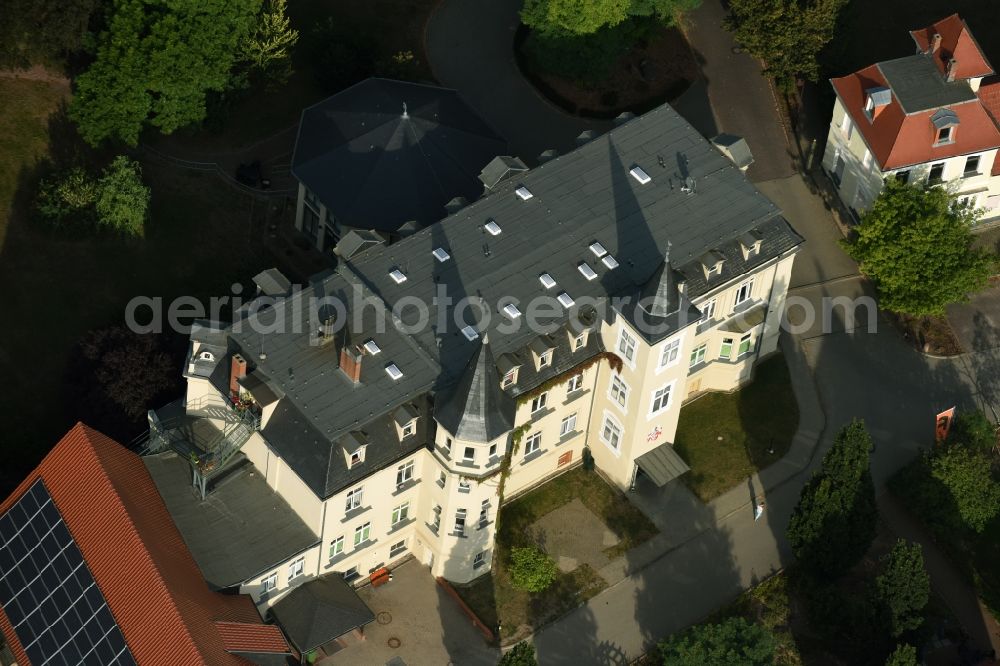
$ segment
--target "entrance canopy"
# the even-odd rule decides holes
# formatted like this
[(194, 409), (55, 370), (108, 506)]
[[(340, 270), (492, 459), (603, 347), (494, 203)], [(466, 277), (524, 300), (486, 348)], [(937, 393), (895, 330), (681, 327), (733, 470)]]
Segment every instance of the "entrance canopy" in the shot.
[(306, 653), (353, 630), (371, 622), (375, 619), (374, 614), (339, 574), (332, 574), (305, 582), (297, 587), (271, 608), (270, 612), (291, 642), (300, 652)]
[(636, 463), (641, 470), (659, 487), (687, 472), (690, 468), (674, 450), (672, 444), (664, 443), (637, 458)]

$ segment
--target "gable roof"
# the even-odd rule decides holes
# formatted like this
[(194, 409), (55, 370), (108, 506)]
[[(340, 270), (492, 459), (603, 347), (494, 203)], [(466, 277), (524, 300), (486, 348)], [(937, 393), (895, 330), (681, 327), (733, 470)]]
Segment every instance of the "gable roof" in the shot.
[(445, 216), (445, 204), (455, 197), (478, 198), (484, 190), (478, 176), (482, 168), (496, 156), (507, 152), (506, 142), (463, 101), (456, 91), (432, 86), (372, 77), (303, 110), (291, 166), (292, 174), (315, 194), (340, 223), (346, 226), (392, 232), (411, 219), (424, 226)]
[(296, 587), (270, 609), (275, 620), (284, 630), (298, 650), (304, 653), (373, 621), (375, 616), (365, 603), (339, 574), (331, 574), (310, 580)]
[[(0, 504), (0, 515), (6, 512), (35, 481), (42, 480), (100, 589), (136, 661), (141, 664), (176, 663), (200, 663), (238, 666), (249, 662), (227, 650), (240, 646), (238, 642), (226, 643), (214, 623), (219, 620), (242, 624), (248, 637), (268, 633), (271, 648), (284, 650), (271, 629), (265, 629), (250, 597), (239, 595), (223, 595), (209, 591), (140, 458), (104, 435), (78, 423), (52, 450), (6, 501)], [(0, 611), (0, 626), (21, 663), (30, 664), (6, 614)]]
[(934, 63), (940, 72), (944, 73), (951, 58), (956, 61), (954, 77), (960, 79), (988, 76), (994, 73), (991, 65), (963, 19), (957, 13), (940, 20), (924, 28), (911, 31), (910, 34), (920, 51), (926, 52), (933, 47), (934, 35), (940, 35), (940, 44), (932, 54)]

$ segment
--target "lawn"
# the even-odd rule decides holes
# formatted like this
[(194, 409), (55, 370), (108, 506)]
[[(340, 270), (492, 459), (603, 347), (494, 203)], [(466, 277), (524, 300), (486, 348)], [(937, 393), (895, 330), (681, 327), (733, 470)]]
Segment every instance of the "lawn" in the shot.
[(457, 591), (488, 627), (500, 626), (501, 643), (512, 643), (573, 609), (604, 589), (608, 584), (591, 568), (584, 563), (570, 573), (559, 573), (556, 582), (545, 592), (534, 595), (513, 588), (506, 570), (506, 559), (510, 548), (529, 544), (527, 535), (532, 524), (546, 514), (578, 498), (620, 538), (620, 543), (605, 552), (613, 558), (656, 535), (656, 527), (616, 489), (607, 484), (597, 473), (577, 467), (522, 497), (502, 507), (498, 520), (493, 572), (477, 579), (467, 586), (454, 585)]
[(720, 495), (757, 471), (768, 466), (786, 454), (798, 425), (799, 414), (784, 357), (779, 354), (758, 365), (752, 383), (733, 393), (709, 393), (684, 406), (681, 410), (674, 447), (691, 468), (690, 472), (682, 477), (694, 493), (706, 502)]

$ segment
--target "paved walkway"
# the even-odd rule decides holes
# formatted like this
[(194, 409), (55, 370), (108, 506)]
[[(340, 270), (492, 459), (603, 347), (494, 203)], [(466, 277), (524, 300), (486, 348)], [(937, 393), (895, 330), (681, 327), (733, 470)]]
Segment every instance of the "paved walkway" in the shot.
[(538, 155), (551, 147), (565, 153), (575, 146), (575, 137), (588, 128), (604, 132), (612, 126), (610, 122), (584, 119), (567, 114), (543, 98), (522, 76), (514, 58), (513, 44), (522, 0), (444, 0), (432, 16), (427, 27), (425, 44), (428, 60), (435, 77), (444, 86), (454, 88), (508, 141), (512, 152), (530, 165), (537, 164)]

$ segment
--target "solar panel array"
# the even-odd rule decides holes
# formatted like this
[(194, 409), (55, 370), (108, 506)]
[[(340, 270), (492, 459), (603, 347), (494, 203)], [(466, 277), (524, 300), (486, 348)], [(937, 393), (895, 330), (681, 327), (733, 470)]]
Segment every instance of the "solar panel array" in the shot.
[(0, 602), (33, 666), (123, 666), (136, 664), (119, 628), (79, 549), (40, 478), (24, 494), (0, 519)]

